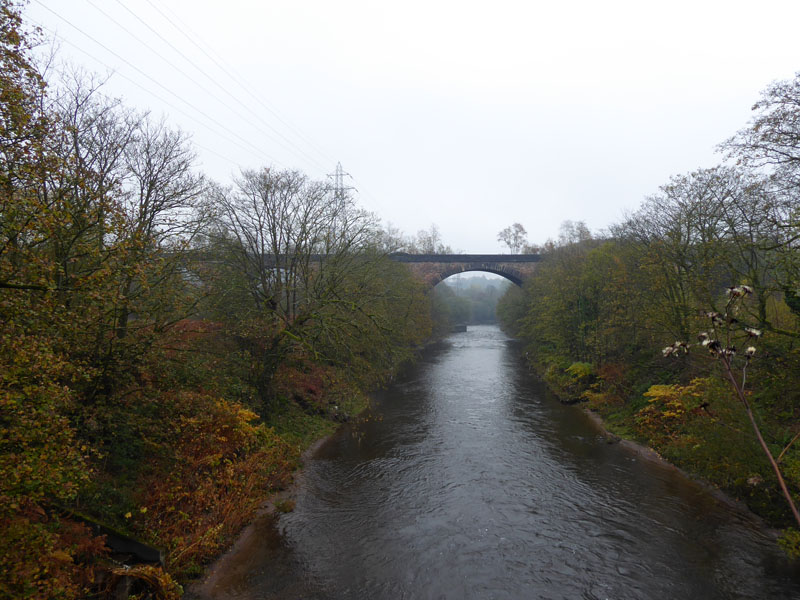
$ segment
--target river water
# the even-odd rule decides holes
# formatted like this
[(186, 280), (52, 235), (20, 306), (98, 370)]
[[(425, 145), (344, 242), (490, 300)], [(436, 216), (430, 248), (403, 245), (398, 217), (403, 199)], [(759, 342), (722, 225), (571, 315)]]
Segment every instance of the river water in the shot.
[(580, 409), (559, 404), (525, 369), (518, 344), (494, 327), (480, 326), (452, 336), (379, 397), (364, 422), (346, 428), (328, 442), (308, 464), (298, 487), (295, 510), (274, 522), (260, 522), (255, 539), (214, 587), (218, 598), (408, 599), (677, 599), (800, 598), (800, 565), (788, 562), (752, 517), (719, 501), (673, 469), (645, 459), (632, 450), (607, 441)]

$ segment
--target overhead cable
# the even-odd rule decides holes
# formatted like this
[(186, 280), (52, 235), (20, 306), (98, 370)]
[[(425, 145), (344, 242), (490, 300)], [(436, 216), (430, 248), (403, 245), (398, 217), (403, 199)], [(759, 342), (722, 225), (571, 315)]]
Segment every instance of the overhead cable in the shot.
[(313, 141), (295, 126), (287, 121), (272, 107), (266, 103), (260, 96), (253, 92), (247, 81), (232, 68), (223, 64), (213, 56), (179, 25), (174, 22), (179, 18), (172, 19), (166, 14), (151, 0), (145, 1), (155, 10), (182, 35), (199, 50), (233, 81), (236, 83), (256, 101), (280, 122), (323, 157), (332, 163), (337, 161), (318, 147)]
[[(228, 129), (224, 125), (174, 92), (140, 69), (135, 65), (117, 53), (106, 46), (59, 14), (48, 7), (39, 0), (33, 0), (38, 4), (77, 31), (123, 62), (173, 96), (203, 116), (223, 129)], [(268, 154), (235, 132), (231, 131), (231, 134), (256, 151), (273, 161), (279, 162)]]
[[(41, 29), (50, 33), (54, 38), (72, 47), (123, 79), (127, 81), (189, 119), (211, 132), (248, 153), (253, 151), (233, 139), (218, 131), (208, 124), (203, 122), (172, 103), (135, 80), (129, 77), (122, 72), (115, 70), (92, 54), (71, 41), (66, 39), (55, 31), (44, 25), (34, 21), (34, 24)], [(192, 140), (194, 145), (215, 155), (239, 167), (240, 163), (229, 158), (212, 149), (206, 147)], [(286, 167), (274, 159), (264, 154), (263, 157), (278, 164), (283, 167)]]
[[(324, 170), (325, 167), (277, 129), (268, 122), (259, 114), (233, 94), (217, 80), (212, 77), (185, 54), (157, 31), (148, 23), (119, 0), (115, 0), (118, 4), (179, 55), (196, 70), (238, 104), (260, 121), (271, 131), (285, 142), (284, 144), (262, 129), (258, 128), (263, 134), (280, 144), (285, 149), (293, 153), (298, 157), (309, 161), (317, 167)], [(239, 116), (233, 109), (223, 103), (227, 108)], [(125, 28), (129, 34), (135, 37), (130, 31)], [(99, 11), (104, 12), (100, 8), (95, 6)], [(91, 0), (86, 1), (93, 5)], [(121, 28), (123, 26), (115, 21)], [(191, 80), (199, 86), (198, 82)], [(147, 45), (137, 38), (142, 44)], [(109, 19), (114, 20), (109, 15)]]
[[(242, 115), (217, 96), (212, 93), (199, 82), (174, 64), (165, 57), (154, 50), (146, 43), (97, 5), (91, 0), (86, 0), (89, 4), (142, 45), (147, 48), (161, 60), (192, 82), (204, 93), (208, 95), (218, 102), (232, 113), (244, 121), (248, 120)], [(280, 144), (287, 150), (302, 159), (303, 157), (291, 148), (282, 144), (277, 140), (273, 140)], [(201, 69), (184, 56), (184, 59), (188, 61), (193, 67), (208, 77)], [(270, 139), (275, 139), (262, 129), (258, 128), (260, 132)], [(306, 154), (305, 157), (313, 162), (317, 162)], [(322, 165), (317, 164), (318, 167), (323, 168)]]

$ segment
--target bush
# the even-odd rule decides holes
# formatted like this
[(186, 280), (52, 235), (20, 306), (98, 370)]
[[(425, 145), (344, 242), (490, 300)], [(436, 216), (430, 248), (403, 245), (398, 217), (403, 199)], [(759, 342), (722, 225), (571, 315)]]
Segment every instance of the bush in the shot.
[(593, 376), (594, 372), (593, 366), (589, 363), (583, 362), (573, 362), (566, 370), (577, 382)]

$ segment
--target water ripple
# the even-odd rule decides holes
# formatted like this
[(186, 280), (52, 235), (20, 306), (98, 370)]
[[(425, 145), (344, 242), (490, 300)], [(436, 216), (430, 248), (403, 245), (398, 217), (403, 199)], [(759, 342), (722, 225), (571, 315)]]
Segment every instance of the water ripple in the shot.
[[(303, 597), (347, 599), (450, 598), (656, 599), (673, 598), (800, 598), (800, 571), (777, 552), (772, 542), (748, 518), (736, 514), (672, 470), (638, 459), (620, 446), (607, 445), (580, 411), (556, 403), (526, 374), (514, 344), (495, 328), (483, 327), (452, 336), (449, 345), (383, 394), (376, 410), (383, 419), (364, 422), (357, 436), (341, 434), (325, 452), (326, 459), (309, 463), (294, 512), (283, 516), (280, 527), (297, 576), (310, 583)], [(244, 597), (297, 597), (267, 594), (269, 576), (251, 576)]]

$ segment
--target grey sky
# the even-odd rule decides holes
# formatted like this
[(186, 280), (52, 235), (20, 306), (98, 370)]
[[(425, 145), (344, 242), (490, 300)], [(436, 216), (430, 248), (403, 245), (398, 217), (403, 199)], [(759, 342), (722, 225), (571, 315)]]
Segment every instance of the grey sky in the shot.
[[(31, 0), (26, 14), (63, 38), (60, 55), (98, 72), (115, 71), (106, 89), (131, 105), (167, 115), (169, 122), (192, 133), (206, 174), (225, 184), (239, 168), (272, 165), (300, 168), (316, 178), (332, 172), (337, 160), (353, 175), (362, 205), (411, 235), (435, 221), (446, 243), (466, 252), (500, 252), (496, 232), (517, 220), (525, 226), (532, 242), (556, 237), (562, 220), (585, 220), (592, 230), (614, 223), (672, 175), (719, 163), (714, 147), (749, 121), (751, 105), (769, 81), (792, 78), (800, 68), (800, 44), (796, 34), (800, 5), (796, 0), (726, 1), (628, 1), (517, 2), (297, 0), (254, 2), (241, 0)], [(206, 53), (247, 81), (250, 93), (228, 76)], [(115, 56), (43, 7), (50, 8), (120, 56)], [(168, 21), (165, 15), (204, 49), (204, 53)], [(162, 35), (182, 56), (143, 23)]]

